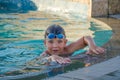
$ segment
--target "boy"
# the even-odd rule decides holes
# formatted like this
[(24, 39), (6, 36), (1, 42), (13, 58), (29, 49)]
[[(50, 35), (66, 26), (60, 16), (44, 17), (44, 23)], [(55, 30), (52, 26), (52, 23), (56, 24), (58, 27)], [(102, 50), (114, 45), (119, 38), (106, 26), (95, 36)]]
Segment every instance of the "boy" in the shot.
[(93, 40), (90, 36), (84, 36), (76, 41), (68, 45), (66, 45), (67, 41), (64, 29), (61, 26), (54, 24), (50, 26), (46, 29), (44, 37), (45, 37), (44, 43), (47, 49), (47, 50), (40, 55), (40, 57), (43, 57), (45, 61), (46, 59), (48, 63), (49, 62), (56, 62), (60, 64), (64, 64), (69, 63), (72, 61), (67, 57), (69, 56), (75, 51), (83, 48), (87, 46), (89, 46), (89, 51), (85, 53), (87, 54), (96, 53), (96, 54), (103, 53), (104, 53), (105, 49), (104, 51), (104, 48), (96, 46), (96, 45)]

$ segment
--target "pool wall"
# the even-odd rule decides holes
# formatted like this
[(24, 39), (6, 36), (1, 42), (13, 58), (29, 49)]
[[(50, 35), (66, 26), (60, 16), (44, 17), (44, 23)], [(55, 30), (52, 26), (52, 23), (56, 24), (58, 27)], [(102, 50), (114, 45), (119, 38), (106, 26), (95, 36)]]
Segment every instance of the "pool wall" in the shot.
[(51, 1), (43, 0), (45, 1), (41, 0), (32, 0), (36, 5), (38, 8), (38, 10), (43, 11), (47, 11), (56, 13), (60, 14), (61, 13), (71, 14), (72, 13), (76, 14), (81, 18), (85, 19), (86, 18), (95, 17), (102, 16), (106, 16), (106, 17), (110, 15), (116, 14), (120, 14), (120, 0), (49, 0)]
[(36, 5), (37, 6), (39, 11), (45, 11), (50, 13), (57, 14), (61, 16), (63, 15), (65, 17), (75, 17), (85, 19), (87, 19), (91, 17), (91, 0), (48, 0), (50, 1), (46, 0), (42, 1), (44, 0), (33, 0), (33, 1)]
[(93, 17), (100, 16), (107, 16), (115, 14), (120, 14), (120, 7), (119, 3), (120, 5), (120, 0), (92, 0), (92, 4), (90, 5), (92, 5), (92, 9), (91, 14)]

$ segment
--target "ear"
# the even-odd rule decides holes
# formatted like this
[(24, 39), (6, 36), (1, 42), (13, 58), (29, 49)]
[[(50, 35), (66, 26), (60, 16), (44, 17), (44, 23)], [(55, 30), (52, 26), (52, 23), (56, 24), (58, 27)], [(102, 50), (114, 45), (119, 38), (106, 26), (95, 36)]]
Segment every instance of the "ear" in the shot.
[(46, 47), (46, 40), (44, 40), (44, 44)]
[(66, 38), (65, 40), (65, 44), (66, 44), (68, 40)]

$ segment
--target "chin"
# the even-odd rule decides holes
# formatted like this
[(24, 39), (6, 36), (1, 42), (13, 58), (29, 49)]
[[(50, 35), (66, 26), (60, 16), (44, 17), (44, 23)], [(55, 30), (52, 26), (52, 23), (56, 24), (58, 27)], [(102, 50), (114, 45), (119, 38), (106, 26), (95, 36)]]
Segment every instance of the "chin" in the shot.
[(53, 52), (53, 54), (57, 55), (61, 54), (58, 52)]

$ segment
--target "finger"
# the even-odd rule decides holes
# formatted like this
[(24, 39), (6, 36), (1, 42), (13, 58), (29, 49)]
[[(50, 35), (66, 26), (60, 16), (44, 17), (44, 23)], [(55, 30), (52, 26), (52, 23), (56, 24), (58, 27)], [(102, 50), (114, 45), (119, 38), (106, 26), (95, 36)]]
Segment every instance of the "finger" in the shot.
[(63, 63), (59, 60), (55, 60), (60, 64), (61, 64)]
[(66, 58), (64, 59), (66, 63), (71, 63), (71, 59), (70, 58)]
[(96, 54), (100, 54), (99, 53), (96, 49), (92, 51)]
[(63, 64), (63, 63), (62, 59), (56, 59), (56, 60), (59, 64)]
[(105, 49), (100, 47), (99, 46), (96, 50), (98, 51), (96, 52), (103, 53), (105, 52)]
[(85, 53), (88, 54), (92, 54), (92, 51), (89, 50)]
[(70, 63), (72, 61), (70, 59), (66, 58), (64, 58), (62, 62), (63, 64)]
[(67, 58), (62, 58), (64, 59), (59, 59), (56, 61), (60, 64), (72, 63), (71, 62), (71, 60)]
[(98, 48), (96, 50), (98, 53), (102, 53), (103, 52), (102, 49)]
[(68, 63), (68, 61), (64, 58), (56, 60), (59, 62), (57, 63), (64, 64)]
[(101, 49), (103, 50), (101, 50), (104, 54), (106, 51), (106, 49), (102, 48)]

